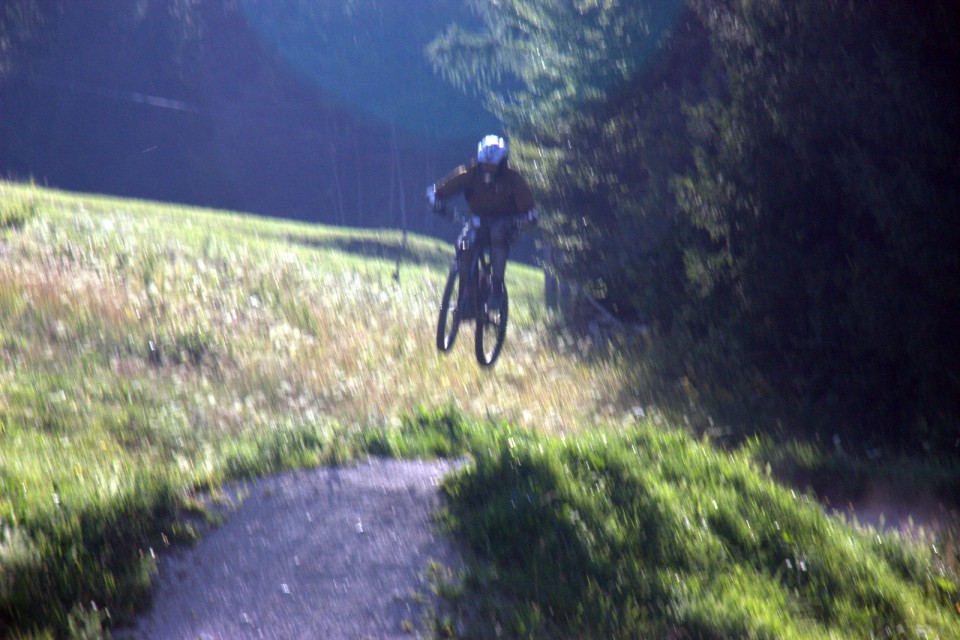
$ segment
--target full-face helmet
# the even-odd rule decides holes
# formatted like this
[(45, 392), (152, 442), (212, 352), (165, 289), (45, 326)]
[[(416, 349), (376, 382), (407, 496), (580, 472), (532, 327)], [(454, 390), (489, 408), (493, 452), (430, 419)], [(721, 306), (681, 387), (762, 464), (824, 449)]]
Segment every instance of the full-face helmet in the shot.
[(507, 144), (503, 138), (495, 135), (487, 135), (479, 142), (478, 149), (477, 158), (483, 177), (485, 183), (490, 184), (505, 165), (509, 155)]

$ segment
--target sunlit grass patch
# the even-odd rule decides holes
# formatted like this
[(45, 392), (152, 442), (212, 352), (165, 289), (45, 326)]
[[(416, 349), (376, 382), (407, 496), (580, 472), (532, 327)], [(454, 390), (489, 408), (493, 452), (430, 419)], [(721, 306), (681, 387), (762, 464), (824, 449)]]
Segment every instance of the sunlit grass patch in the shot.
[[(614, 366), (586, 367), (552, 346), (552, 328), (540, 302), (543, 275), (520, 265), (511, 265), (508, 272), (514, 311), (504, 356), (494, 371), (480, 371), (472, 357), (471, 332), (465, 329), (453, 353), (441, 357), (432, 345), (436, 310), (450, 250), (441, 243), (410, 240), (408, 251), (417, 260), (403, 265), (399, 284), (393, 280), (394, 262), (337, 250), (350, 242), (344, 232), (319, 230), (309, 226), (224, 215), (206, 217), (186, 210), (50, 194), (53, 204), (34, 228), (12, 249), (40, 270), (34, 277), (49, 284), (46, 317), (54, 331), (71, 330), (71, 323), (58, 322), (56, 304), (78, 309), (78, 333), (84, 330), (84, 317), (103, 318), (127, 333), (123, 352), (146, 348), (153, 359), (172, 364), (232, 358), (238, 372), (254, 368), (264, 373), (266, 347), (273, 347), (271, 378), (312, 381), (312, 396), (337, 396), (342, 417), (350, 420), (395, 413), (418, 404), (456, 400), (472, 415), (502, 417), (557, 430), (585, 427), (597, 411), (612, 415), (629, 403), (609, 393), (620, 377)], [(80, 293), (64, 299), (45, 260), (68, 263), (67, 277), (93, 284), (85, 289), (96, 293), (84, 300)], [(368, 242), (399, 247), (400, 235), (363, 231)]]
[(21, 228), (37, 214), (37, 203), (30, 193), (22, 191), (15, 196), (9, 197), (0, 191), (0, 234), (5, 230), (15, 230)]

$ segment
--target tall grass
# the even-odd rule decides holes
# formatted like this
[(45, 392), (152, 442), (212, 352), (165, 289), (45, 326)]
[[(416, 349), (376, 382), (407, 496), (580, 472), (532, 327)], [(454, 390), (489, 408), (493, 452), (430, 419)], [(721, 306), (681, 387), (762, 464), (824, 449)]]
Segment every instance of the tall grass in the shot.
[(756, 468), (745, 455), (728, 455), (677, 430), (658, 428), (648, 421), (611, 431), (578, 435), (561, 440), (532, 433), (498, 438), (495, 444), (472, 449), (474, 463), (448, 482), (451, 526), (475, 553), (476, 565), (465, 583), (463, 614), (474, 637), (733, 638), (777, 638), (960, 637), (960, 606), (955, 577), (934, 545), (909, 545), (897, 534), (853, 527), (838, 517), (828, 517), (816, 502), (779, 485)]
[(436, 352), (433, 335), (439, 290), (452, 254), (447, 244), (414, 237), (407, 244), (398, 281), (393, 278), (402, 237), (397, 232), (351, 231), (152, 203), (62, 193), (33, 186), (0, 182), (0, 571), (0, 629), (23, 634), (67, 631), (128, 618), (143, 598), (154, 550), (175, 538), (192, 535), (177, 514), (196, 487), (213, 486), (232, 476), (350, 457), (363, 445), (362, 430), (390, 426), (420, 405), (453, 405), (476, 419), (508, 420), (558, 431), (586, 428), (600, 415), (616, 413), (629, 403), (613, 395), (620, 372), (612, 365), (587, 366), (549, 346), (553, 338), (539, 300), (543, 277), (531, 269), (512, 264), (508, 273), (514, 312), (506, 350), (494, 371), (481, 370), (474, 361), (468, 334), (446, 358)]
[[(75, 195), (0, 181), (0, 281), (0, 637), (95, 637), (112, 624), (128, 620), (145, 601), (156, 552), (196, 535), (189, 515), (196, 491), (239, 477), (291, 467), (349, 460), (358, 455), (468, 455), (475, 463), (450, 486), (451, 520), (481, 561), (462, 589), (477, 605), (462, 615), (479, 633), (499, 627), (532, 638), (546, 632), (595, 637), (642, 637), (679, 630), (701, 637), (792, 637), (808, 622), (817, 633), (852, 636), (895, 623), (954, 637), (953, 583), (922, 548), (853, 531), (754, 472), (744, 453), (726, 457), (667, 428), (642, 384), (642, 362), (582, 357), (587, 347), (559, 329), (541, 307), (542, 273), (512, 263), (507, 273), (513, 311), (506, 348), (493, 370), (477, 367), (467, 331), (452, 352), (441, 356), (433, 346), (437, 299), (452, 253), (446, 244), (412, 236), (405, 251), (399, 281), (393, 278), (402, 238), (398, 232), (345, 230), (153, 203)], [(622, 436), (603, 429), (603, 424), (624, 425)], [(631, 422), (640, 414), (650, 421), (640, 429)]]

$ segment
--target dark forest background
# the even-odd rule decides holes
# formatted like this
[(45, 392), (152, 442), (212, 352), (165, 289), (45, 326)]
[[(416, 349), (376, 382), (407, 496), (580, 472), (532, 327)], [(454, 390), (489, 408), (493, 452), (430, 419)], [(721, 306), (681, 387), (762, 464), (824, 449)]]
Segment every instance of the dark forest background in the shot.
[[(4, 0), (0, 14), (0, 174), (65, 188), (203, 205), (318, 222), (368, 227), (407, 227), (412, 231), (449, 235), (449, 226), (428, 215), (422, 201), (425, 186), (470, 157), (480, 136), (501, 126), (475, 99), (468, 99), (433, 75), (422, 49), (449, 21), (472, 19), (461, 3), (438, 0), (323, 2), (236, 0), (86, 0)], [(399, 66), (408, 73), (391, 73)]]
[[(555, 265), (620, 318), (645, 325), (664, 380), (676, 380), (699, 403), (711, 405), (717, 417), (762, 431), (806, 429), (851, 450), (893, 449), (960, 454), (960, 128), (960, 4), (946, 1), (836, 0), (687, 0), (653, 62), (631, 34), (644, 33), (668, 7), (666, 3), (503, 0), (476, 3), (486, 26), (481, 32), (452, 28), (432, 47), (438, 70), (455, 83), (478, 88), (512, 133), (519, 164), (534, 177), (551, 216), (548, 223)], [(504, 88), (493, 68), (521, 81), (522, 89)]]
[[(169, 199), (359, 226), (401, 226), (430, 233), (439, 227), (422, 208), (422, 187), (470, 154), (485, 129), (501, 125), (512, 141), (514, 162), (529, 176), (544, 210), (544, 236), (554, 269), (626, 327), (643, 327), (646, 354), (655, 356), (663, 379), (676, 381), (720, 416), (756, 416), (758, 430), (799, 425), (859, 446), (960, 454), (960, 28), (960, 5), (951, 0), (685, 0), (467, 0), (235, 1), (46, 2), (6, 1), (0, 27), (0, 171), (78, 189)], [(398, 83), (391, 73), (358, 90), (337, 57), (356, 45), (364, 54), (355, 76), (372, 73), (393, 56), (367, 44), (407, 34), (426, 55), (407, 59), (404, 67), (433, 70)], [(439, 104), (464, 117), (448, 121), (431, 110)]]

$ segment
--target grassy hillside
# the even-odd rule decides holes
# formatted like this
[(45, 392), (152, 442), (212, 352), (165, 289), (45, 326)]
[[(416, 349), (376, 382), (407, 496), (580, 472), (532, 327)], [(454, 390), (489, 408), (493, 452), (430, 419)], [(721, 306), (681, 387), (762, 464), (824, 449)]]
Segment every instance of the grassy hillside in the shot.
[[(61, 602), (131, 602), (125, 595), (141, 592), (149, 567), (129, 565), (159, 539), (184, 491), (242, 473), (351, 455), (345, 433), (389, 425), (419, 405), (455, 405), (468, 415), (540, 426), (553, 431), (578, 429), (623, 408), (616, 367), (580, 365), (546, 328), (541, 305), (542, 274), (515, 264), (507, 272), (513, 303), (511, 335), (493, 372), (478, 368), (467, 332), (453, 351), (441, 357), (434, 347), (435, 309), (451, 251), (445, 244), (412, 236), (402, 262), (399, 283), (393, 278), (401, 239), (397, 232), (356, 232), (157, 204), (69, 194), (0, 182), (0, 514), (5, 539), (0, 550), (0, 625), (25, 626), (34, 618), (64, 621)], [(65, 554), (71, 558), (61, 577), (31, 574)], [(125, 544), (124, 557), (101, 558)], [(71, 545), (90, 537), (97, 541), (82, 548)]]
[[(611, 359), (581, 358), (581, 344), (553, 329), (541, 305), (542, 273), (510, 265), (511, 329), (501, 360), (491, 371), (477, 367), (467, 332), (449, 355), (435, 352), (434, 327), (438, 293), (452, 254), (447, 244), (411, 236), (395, 280), (400, 233), (351, 231), (151, 203), (68, 194), (0, 181), (0, 637), (95, 636), (101, 625), (128, 619), (145, 600), (156, 549), (196, 535), (187, 517), (194, 491), (242, 475), (346, 459), (368, 452), (399, 455), (469, 453), (478, 463), (451, 485), (451, 522), (475, 546), (482, 569), (470, 579), (491, 586), (461, 592), (488, 612), (481, 620), (536, 637), (542, 632), (606, 635), (597, 611), (610, 613), (613, 635), (663, 635), (681, 630), (700, 636), (795, 637), (807, 619), (849, 638), (894, 623), (956, 637), (955, 588), (931, 551), (886, 538), (878, 544), (783, 491), (747, 463), (675, 434), (658, 418), (645, 419), (638, 436), (634, 409), (652, 403), (637, 381), (644, 371)], [(783, 568), (785, 560), (814, 556), (825, 543), (831, 549), (823, 560), (836, 570), (808, 583)], [(509, 566), (553, 571), (530, 580)], [(789, 624), (775, 626), (777, 602), (790, 611)], [(773, 531), (790, 518), (790, 541)], [(861, 590), (877, 580), (884, 594)], [(768, 504), (783, 516), (763, 518)], [(502, 599), (484, 600), (495, 586)], [(418, 408), (447, 407), (436, 415)], [(543, 590), (556, 581), (570, 588)]]

